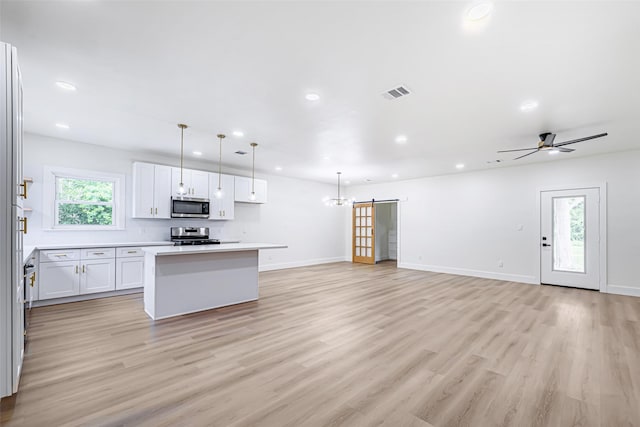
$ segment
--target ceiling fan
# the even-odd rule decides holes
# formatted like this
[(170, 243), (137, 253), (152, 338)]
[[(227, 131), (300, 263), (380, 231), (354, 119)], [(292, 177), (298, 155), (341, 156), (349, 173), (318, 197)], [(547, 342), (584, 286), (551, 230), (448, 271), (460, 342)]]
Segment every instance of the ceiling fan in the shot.
[(530, 152), (514, 159), (517, 160), (538, 152), (541, 151), (548, 151), (552, 153), (564, 152), (568, 153), (574, 151), (574, 149), (566, 148), (564, 147), (567, 145), (607, 136), (609, 133), (603, 133), (554, 144), (556, 134), (550, 132), (546, 132), (539, 135), (540, 140), (537, 147), (531, 148), (498, 151), (498, 153), (526, 151), (530, 151)]

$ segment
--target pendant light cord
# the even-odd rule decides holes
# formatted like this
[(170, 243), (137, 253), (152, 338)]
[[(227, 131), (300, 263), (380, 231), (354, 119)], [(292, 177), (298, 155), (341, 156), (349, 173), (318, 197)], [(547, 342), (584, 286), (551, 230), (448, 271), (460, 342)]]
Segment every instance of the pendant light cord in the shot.
[(180, 184), (182, 184), (184, 183), (183, 178), (183, 154), (184, 144), (183, 139), (184, 131), (184, 127), (181, 126), (181, 150), (180, 167), (181, 171), (180, 180)]
[(251, 193), (255, 195), (255, 149), (258, 145), (257, 143), (253, 142), (250, 144), (252, 147), (252, 189)]
[(219, 136), (219, 176), (218, 189), (221, 189), (221, 165), (222, 147), (222, 138), (223, 137)]

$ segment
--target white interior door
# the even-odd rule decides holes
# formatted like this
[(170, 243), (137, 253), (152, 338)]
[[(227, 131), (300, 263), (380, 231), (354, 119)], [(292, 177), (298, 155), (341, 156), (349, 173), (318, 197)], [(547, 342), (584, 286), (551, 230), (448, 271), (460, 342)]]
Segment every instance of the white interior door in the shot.
[(579, 189), (541, 192), (541, 283), (592, 289), (600, 289), (600, 210), (599, 205), (600, 201), (599, 188)]

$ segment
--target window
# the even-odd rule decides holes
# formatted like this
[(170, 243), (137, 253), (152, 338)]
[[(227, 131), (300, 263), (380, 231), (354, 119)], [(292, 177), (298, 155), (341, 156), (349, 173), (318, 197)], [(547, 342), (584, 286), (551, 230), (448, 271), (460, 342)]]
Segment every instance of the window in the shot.
[(45, 223), (50, 229), (81, 230), (118, 229), (124, 227), (124, 208), (122, 186), (124, 179), (122, 175), (111, 174), (99, 172), (60, 168), (45, 167), (45, 210), (49, 205), (52, 211), (45, 215)]

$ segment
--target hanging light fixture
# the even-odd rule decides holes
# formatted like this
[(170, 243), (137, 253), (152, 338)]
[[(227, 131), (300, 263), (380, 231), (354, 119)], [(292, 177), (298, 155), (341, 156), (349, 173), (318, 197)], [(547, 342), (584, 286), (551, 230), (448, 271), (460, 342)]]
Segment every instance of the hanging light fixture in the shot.
[(177, 125), (181, 130), (181, 141), (180, 164), (180, 181), (178, 187), (178, 193), (181, 194), (185, 194), (186, 192), (184, 184), (183, 175), (183, 161), (184, 155), (183, 157), (184, 149), (184, 131), (188, 126), (185, 124), (179, 124)]
[(252, 148), (252, 184), (251, 191), (249, 195), (249, 200), (254, 201), (256, 200), (255, 187), (255, 149), (258, 145), (257, 143), (253, 142), (250, 144)]
[(341, 172), (337, 172), (337, 197), (333, 198), (325, 197), (323, 200), (327, 206), (337, 206), (352, 205), (355, 200), (356, 199), (343, 197), (341, 194)]
[(219, 171), (218, 176), (218, 186), (216, 191), (214, 194), (217, 199), (221, 199), (224, 195), (223, 188), (222, 190), (221, 175), (221, 169), (222, 147), (222, 140), (227, 136), (223, 134), (218, 134), (217, 136), (219, 139), (219, 162), (218, 166)]

